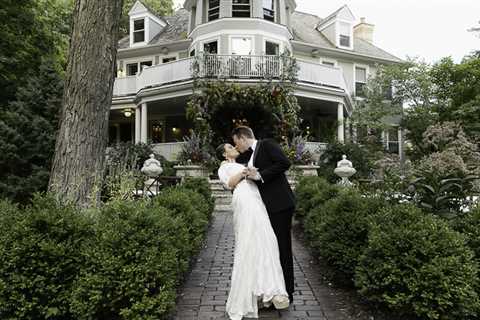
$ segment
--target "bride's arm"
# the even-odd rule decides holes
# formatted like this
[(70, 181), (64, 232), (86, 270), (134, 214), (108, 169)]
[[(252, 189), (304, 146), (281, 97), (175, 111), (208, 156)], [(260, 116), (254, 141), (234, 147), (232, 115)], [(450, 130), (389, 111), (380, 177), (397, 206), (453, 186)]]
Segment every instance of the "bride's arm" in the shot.
[(231, 176), (228, 180), (227, 187), (233, 190), (239, 182), (245, 178), (247, 174), (247, 169), (245, 168), (240, 172), (236, 174)]

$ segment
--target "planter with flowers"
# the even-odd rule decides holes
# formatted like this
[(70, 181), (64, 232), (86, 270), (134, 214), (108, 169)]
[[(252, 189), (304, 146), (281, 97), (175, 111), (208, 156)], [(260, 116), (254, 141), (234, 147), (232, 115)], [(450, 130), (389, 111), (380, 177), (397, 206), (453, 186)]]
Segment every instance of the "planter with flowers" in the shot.
[(182, 145), (182, 149), (179, 154), (178, 157), (179, 164), (173, 167), (176, 171), (176, 176), (183, 178), (188, 177), (209, 177), (210, 172), (208, 165), (212, 160), (211, 154), (208, 149), (208, 145), (205, 138), (193, 132), (188, 137), (184, 137), (185, 144)]
[(306, 145), (307, 139), (301, 136), (296, 136), (290, 141), (284, 144), (283, 145), (283, 149), (292, 164), (291, 168), (287, 172), (286, 174), (289, 181), (294, 182), (300, 177), (305, 176), (318, 176), (318, 172), (319, 166), (315, 165), (311, 152), (306, 149)]

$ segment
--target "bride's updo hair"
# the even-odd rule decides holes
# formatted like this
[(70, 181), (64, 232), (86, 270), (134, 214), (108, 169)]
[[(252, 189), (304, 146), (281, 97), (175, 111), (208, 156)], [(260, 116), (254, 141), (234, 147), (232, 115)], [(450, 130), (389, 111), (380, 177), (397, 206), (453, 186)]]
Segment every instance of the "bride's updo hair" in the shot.
[(221, 143), (216, 149), (216, 155), (219, 160), (225, 160), (225, 155), (224, 157), (225, 151), (225, 143)]

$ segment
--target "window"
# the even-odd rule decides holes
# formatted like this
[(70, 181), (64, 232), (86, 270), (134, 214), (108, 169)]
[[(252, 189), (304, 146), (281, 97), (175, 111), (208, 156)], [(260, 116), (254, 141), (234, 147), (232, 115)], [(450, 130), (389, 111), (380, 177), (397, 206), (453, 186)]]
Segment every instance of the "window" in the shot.
[(275, 19), (274, 20), (275, 15), (274, 6), (274, 0), (263, 0), (263, 15), (265, 20), (268, 20), (273, 22)]
[(322, 64), (327, 66), (334, 67), (335, 67), (335, 62), (326, 60), (322, 60)]
[(133, 63), (135, 64), (127, 64), (127, 76), (132, 76), (137, 74), (138, 70), (138, 63)]
[(218, 19), (219, 17), (220, 4), (220, 0), (209, 0), (208, 3), (208, 21), (212, 21)]
[(232, 0), (232, 17), (250, 17), (250, 0)]
[(162, 59), (162, 63), (166, 63), (171, 62), (176, 60), (176, 57), (167, 57)]
[(341, 22), (339, 24), (339, 45), (343, 47), (347, 47), (350, 48), (351, 46), (351, 26), (349, 23)]
[(265, 51), (266, 55), (279, 55), (279, 44), (267, 41), (266, 40), (265, 47)]
[(131, 63), (126, 65), (127, 71), (127, 76), (131, 76), (135, 75), (140, 71), (138, 70), (143, 70), (143, 67), (146, 66), (152, 66), (152, 61), (141, 61), (143, 62)]
[(194, 57), (196, 52), (195, 53), (195, 49), (194, 49), (190, 51), (190, 57)]
[(213, 41), (204, 44), (204, 52), (208, 54), (218, 54), (218, 43), (217, 41)]
[(142, 19), (134, 20), (134, 25), (133, 36), (134, 40), (133, 41), (134, 43), (143, 42), (145, 41), (145, 21), (142, 17)]
[(365, 89), (367, 77), (367, 72), (366, 68), (360, 67), (355, 67), (355, 95), (359, 97), (364, 97), (365, 95)]
[(152, 61), (142, 61), (144, 62), (140, 62), (140, 70), (143, 70), (145, 66), (152, 66)]
[(252, 52), (252, 39), (243, 37), (241, 38), (232, 38), (231, 45), (232, 43), (232, 54), (237, 55), (250, 55)]
[(392, 128), (390, 128), (387, 132), (387, 145), (386, 143), (387, 150), (393, 153), (397, 153), (398, 155), (399, 149), (398, 132), (398, 128), (396, 127)]

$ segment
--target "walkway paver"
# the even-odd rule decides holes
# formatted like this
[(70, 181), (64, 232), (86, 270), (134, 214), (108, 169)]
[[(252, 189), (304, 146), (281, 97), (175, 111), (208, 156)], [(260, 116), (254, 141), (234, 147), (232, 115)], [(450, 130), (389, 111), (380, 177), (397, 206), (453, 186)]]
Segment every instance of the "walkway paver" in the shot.
[[(224, 313), (228, 293), (233, 261), (234, 236), (232, 221), (232, 213), (227, 211), (216, 211), (213, 218), (213, 222), (209, 230), (206, 244), (199, 255), (198, 259), (180, 292), (174, 317), (175, 320), (187, 320), (194, 319), (205, 320), (210, 319), (227, 320), (228, 316)], [(277, 319), (288, 320), (292, 319), (319, 320), (336, 320), (351, 319), (346, 313), (344, 304), (336, 294), (335, 290), (324, 284), (318, 271), (318, 266), (314, 264), (306, 248), (294, 237), (293, 242), (295, 285), (294, 302), (287, 310), (277, 311), (268, 311), (260, 310), (259, 319)]]

